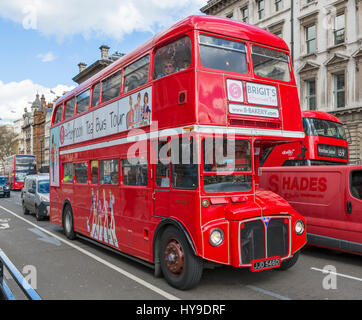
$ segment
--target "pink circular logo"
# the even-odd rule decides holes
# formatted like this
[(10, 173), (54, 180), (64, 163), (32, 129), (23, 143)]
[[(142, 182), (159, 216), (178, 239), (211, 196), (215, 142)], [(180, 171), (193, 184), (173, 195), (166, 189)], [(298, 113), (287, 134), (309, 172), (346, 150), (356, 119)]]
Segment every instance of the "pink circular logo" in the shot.
[(59, 137), (61, 145), (63, 145), (65, 138), (65, 131), (64, 126), (61, 126), (60, 131), (60, 135)]
[(242, 95), (242, 91), (240, 86), (239, 85), (235, 83), (231, 83), (229, 86), (229, 92), (232, 98), (236, 99), (240, 99), (241, 95)]

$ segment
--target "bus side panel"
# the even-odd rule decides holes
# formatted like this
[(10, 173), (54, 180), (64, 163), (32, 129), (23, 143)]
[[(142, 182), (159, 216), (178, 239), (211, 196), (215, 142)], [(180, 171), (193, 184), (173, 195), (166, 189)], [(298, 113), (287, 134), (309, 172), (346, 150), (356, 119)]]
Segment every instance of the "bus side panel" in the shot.
[(286, 130), (303, 132), (302, 120), (299, 101), (298, 96), (297, 88), (293, 86), (279, 85), (279, 96), (281, 103), (282, 108), (283, 130)]
[(157, 119), (159, 128), (176, 127), (197, 122), (196, 121), (196, 113), (194, 101), (195, 101), (194, 82), (194, 72), (191, 70), (162, 78), (155, 81), (153, 85), (153, 114), (152, 119)]
[(51, 200), (50, 205), (50, 220), (51, 222), (60, 226), (62, 225), (62, 204), (61, 199), (62, 199), (61, 195), (61, 191), (59, 187), (50, 187), (50, 196)]
[(198, 120), (199, 124), (216, 125), (226, 125), (227, 113), (226, 99), (225, 92), (225, 86), (223, 78), (218, 74), (207, 72), (197, 71), (197, 82), (198, 102)]

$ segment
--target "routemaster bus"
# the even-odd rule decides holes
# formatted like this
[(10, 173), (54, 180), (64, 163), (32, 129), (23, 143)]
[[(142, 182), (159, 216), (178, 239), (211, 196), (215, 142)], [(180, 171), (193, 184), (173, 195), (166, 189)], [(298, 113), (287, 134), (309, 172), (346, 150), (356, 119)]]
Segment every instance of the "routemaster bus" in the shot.
[(182, 20), (115, 62), (59, 99), (53, 112), (51, 133), (50, 172), (50, 221), (61, 226), (69, 240), (79, 236), (138, 260), (153, 267), (156, 275), (163, 275), (169, 284), (179, 289), (191, 289), (201, 280), (204, 263), (250, 268), (253, 272), (273, 268), (286, 269), (294, 265), (306, 240), (305, 219), (282, 198), (273, 192), (258, 189), (259, 154), (266, 148), (285, 142), (301, 141), (304, 137), (298, 95), (288, 47), (282, 39), (260, 28), (229, 19), (206, 16), (192, 16)]
[(37, 172), (36, 155), (12, 155), (5, 160), (5, 174), (9, 177), (10, 189), (13, 190), (20, 190), (22, 189), (25, 176), (29, 174), (34, 174)]
[(298, 142), (282, 144), (266, 149), (261, 156), (261, 162), (263, 167), (296, 166), (323, 165), (341, 165), (348, 164), (349, 160), (348, 143), (346, 132), (341, 121), (337, 118), (329, 113), (318, 111), (302, 111), (303, 128), (305, 133), (305, 138), (302, 143)]

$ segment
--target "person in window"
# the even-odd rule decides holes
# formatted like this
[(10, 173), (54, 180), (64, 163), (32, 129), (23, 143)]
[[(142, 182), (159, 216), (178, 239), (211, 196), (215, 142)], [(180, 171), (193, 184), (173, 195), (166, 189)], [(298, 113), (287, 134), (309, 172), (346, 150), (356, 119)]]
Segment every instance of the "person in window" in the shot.
[(182, 68), (181, 66), (180, 71), (188, 69), (190, 66), (190, 61), (189, 61), (185, 59), (182, 64)]
[(118, 184), (118, 173), (116, 172), (112, 172), (111, 175), (111, 184), (116, 185)]
[(178, 71), (175, 67), (175, 63), (171, 59), (167, 59), (169, 60), (164, 61), (163, 66), (163, 71), (159, 74), (157, 78), (160, 78), (171, 74)]

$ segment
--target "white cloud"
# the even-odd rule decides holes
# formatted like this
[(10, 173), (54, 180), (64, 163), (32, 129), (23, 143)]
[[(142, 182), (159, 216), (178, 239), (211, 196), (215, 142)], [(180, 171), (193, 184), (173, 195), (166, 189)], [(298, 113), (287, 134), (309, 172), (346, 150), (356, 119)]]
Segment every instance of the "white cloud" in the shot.
[(45, 62), (43, 63), (54, 61), (57, 57), (51, 52), (47, 52), (49, 53), (42, 54), (38, 54), (37, 57), (38, 58), (43, 62)]
[(180, 1), (170, 0), (105, 0), (101, 1), (97, 0), (80, 1), (68, 0), (2, 0), (0, 6), (0, 16), (19, 23), (26, 29), (35, 29), (46, 35), (56, 35), (59, 39), (77, 34), (81, 34), (86, 38), (94, 36), (108, 36), (120, 40), (125, 34), (129, 34), (135, 31), (149, 31), (153, 33), (191, 14), (200, 14), (199, 9), (208, 2), (205, 0), (184, 0)]
[[(31, 104), (35, 99), (36, 92), (40, 95), (44, 94), (47, 102), (52, 102), (57, 96), (61, 96), (66, 91), (68, 91), (74, 88), (74, 86), (70, 87), (65, 85), (58, 85), (54, 88), (48, 88), (34, 83), (30, 80), (24, 80), (19, 82), (14, 82), (4, 83), (0, 80), (0, 125), (10, 123), (15, 120), (21, 118), (24, 112), (25, 106), (30, 112)], [(52, 90), (55, 94), (51, 93)]]

